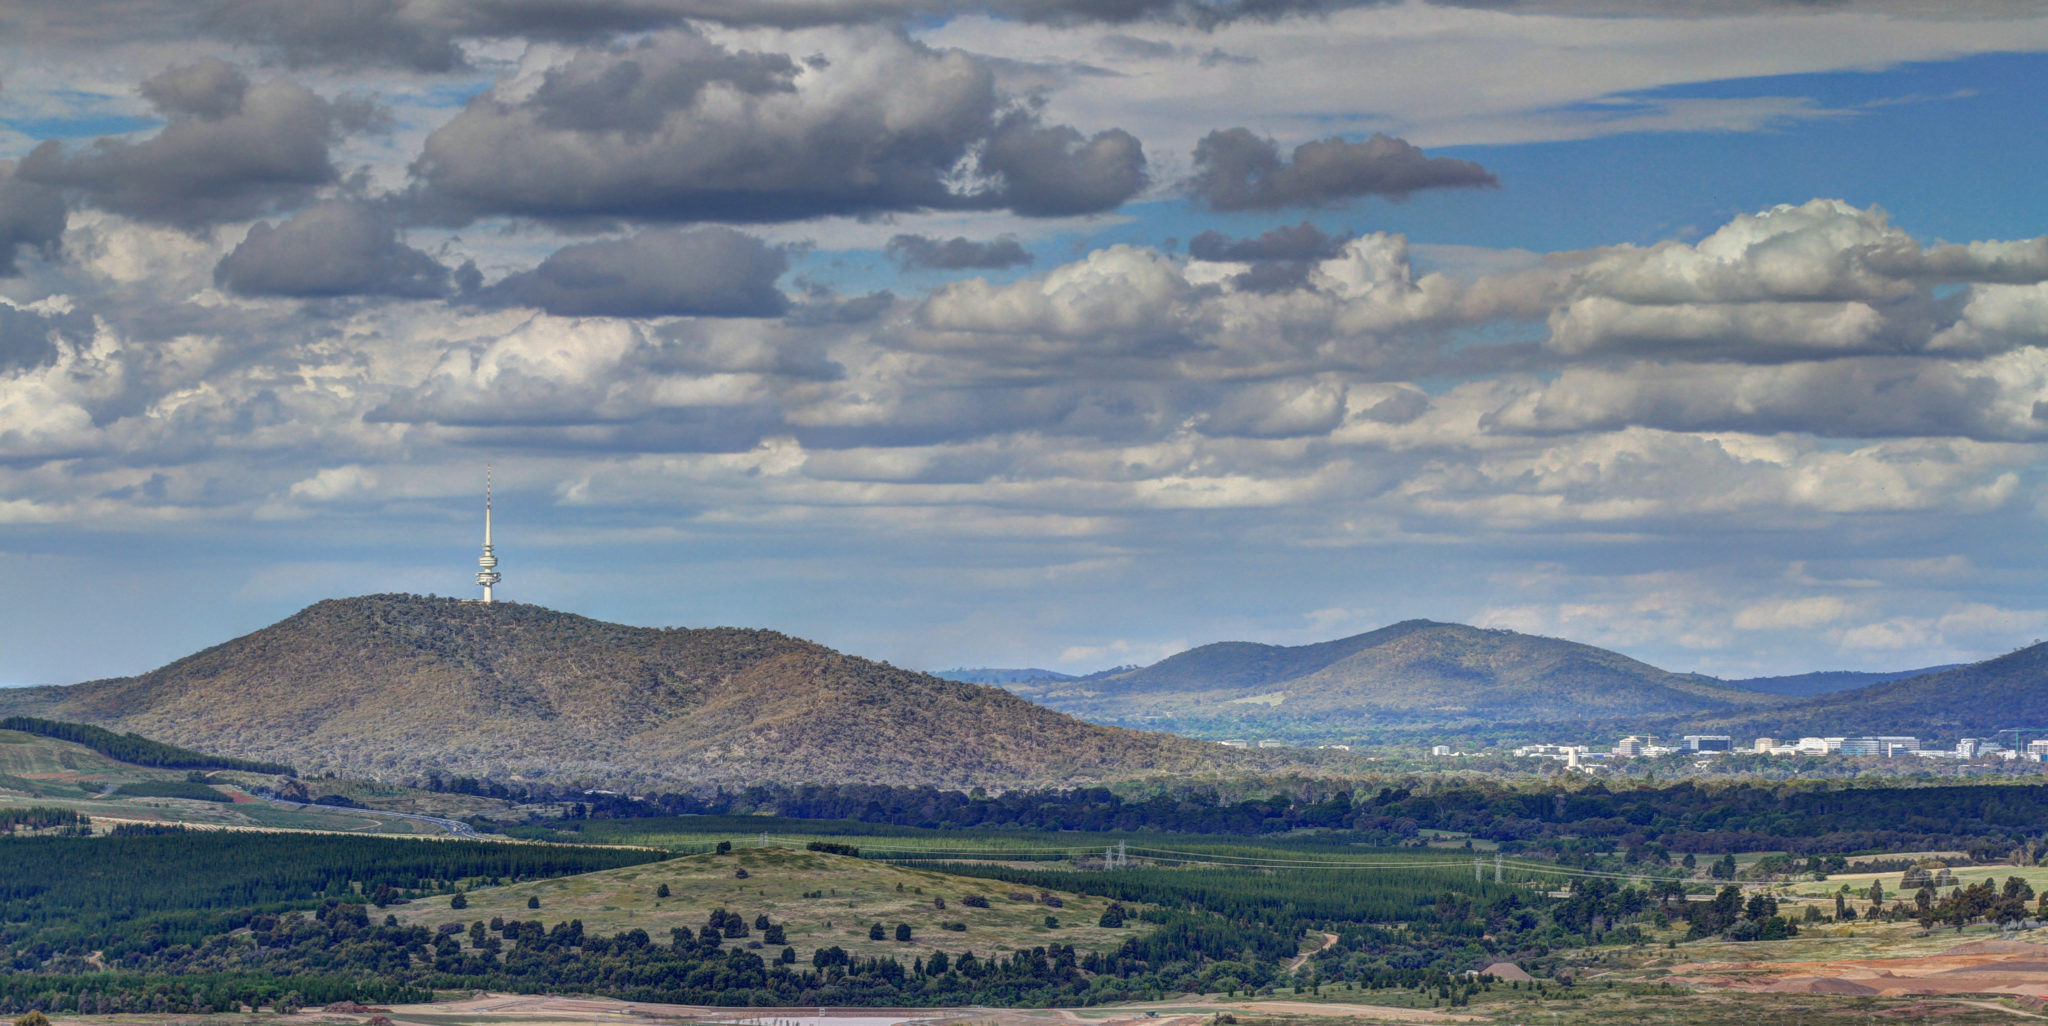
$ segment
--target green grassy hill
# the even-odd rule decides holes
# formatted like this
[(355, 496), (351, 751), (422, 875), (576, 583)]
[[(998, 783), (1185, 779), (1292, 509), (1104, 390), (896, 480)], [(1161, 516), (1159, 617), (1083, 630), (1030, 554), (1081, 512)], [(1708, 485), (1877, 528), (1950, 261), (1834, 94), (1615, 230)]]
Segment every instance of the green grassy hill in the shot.
[(0, 712), (84, 721), (229, 755), (291, 762), (308, 775), (404, 776), (430, 769), (472, 774), (519, 774), (548, 779), (640, 781), (847, 781), (958, 786), (1097, 781), (1150, 772), (1206, 770), (1233, 757), (1210, 745), (1080, 722), (995, 688), (952, 682), (837, 652), (765, 629), (638, 629), (527, 605), (382, 595), (321, 602), (282, 622), (136, 677), (0, 692)]
[[(444, 922), (539, 921), (548, 926), (579, 919), (589, 933), (614, 934), (638, 928), (665, 945), (676, 927), (697, 932), (716, 908), (739, 914), (748, 925), (748, 936), (726, 940), (728, 946), (762, 942), (762, 931), (752, 926), (760, 914), (783, 926), (787, 942), (807, 966), (815, 949), (836, 945), (857, 956), (891, 955), (906, 963), (942, 949), (952, 955), (971, 950), (982, 956), (1055, 943), (1074, 945), (1078, 950), (1109, 950), (1148, 927), (1132, 919), (1126, 927), (1110, 929), (1097, 926), (1109, 899), (1064, 893), (1054, 895), (1063, 907), (1048, 906), (1037, 889), (824, 853), (770, 847), (738, 850), (728, 855), (697, 855), (631, 867), (469, 891), (466, 909), (452, 909), (444, 898), (392, 908), (402, 922), (437, 927)], [(899, 922), (913, 928), (910, 942), (893, 940)], [(884, 924), (885, 940), (871, 940), (868, 932), (875, 921)], [(758, 953), (772, 961), (782, 945), (764, 945)], [(964, 904), (969, 894), (985, 898), (987, 908)], [(964, 924), (965, 931), (945, 930), (946, 923)], [(1056, 917), (1059, 927), (1047, 928), (1045, 917)], [(665, 883), (671, 896), (657, 896)]]
[(1417, 620), (1336, 641), (1293, 647), (1234, 642), (1203, 646), (1137, 670), (1067, 682), (1012, 686), (1018, 693), (1080, 717), (1138, 727), (1169, 728), (1210, 737), (1243, 731), (1262, 736), (1370, 735), (1376, 731), (1699, 715), (1784, 704), (1787, 699), (1733, 688), (1709, 678), (1673, 673), (1594, 646), (1507, 631)]

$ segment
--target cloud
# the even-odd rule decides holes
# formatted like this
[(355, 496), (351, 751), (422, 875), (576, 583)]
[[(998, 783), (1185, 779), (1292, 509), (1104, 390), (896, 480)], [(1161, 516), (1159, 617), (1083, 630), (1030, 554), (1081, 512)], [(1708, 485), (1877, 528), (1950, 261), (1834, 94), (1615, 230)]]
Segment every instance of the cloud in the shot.
[(374, 108), (358, 100), (327, 101), (299, 84), (281, 78), (251, 83), (240, 71), (213, 57), (172, 69), (144, 82), (140, 90), (169, 121), (157, 134), (139, 141), (107, 136), (73, 149), (53, 140), (40, 144), (21, 162), (15, 174), (31, 183), (75, 193), (99, 207), (141, 220), (189, 228), (257, 216), (297, 206), (340, 177), (329, 150), (346, 133), (366, 126), (374, 119)]
[(1370, 194), (1399, 200), (1419, 191), (1436, 188), (1497, 186), (1497, 177), (1475, 162), (1431, 156), (1404, 140), (1378, 133), (1359, 143), (1332, 137), (1298, 145), (1289, 159), (1283, 159), (1276, 141), (1256, 136), (1247, 128), (1212, 131), (1195, 146), (1195, 172), (1188, 184), (1191, 193), (1215, 211), (1268, 210), (1290, 207), (1323, 207)]
[(657, 229), (622, 238), (562, 246), (532, 270), (514, 274), (471, 295), (470, 300), (484, 305), (533, 307), (561, 316), (665, 317), (672, 316), (767, 317), (784, 313), (788, 302), (775, 283), (788, 267), (784, 252), (746, 234), (722, 226), (689, 230)]
[(424, 211), (455, 224), (494, 214), (563, 221), (597, 220), (763, 222), (934, 209), (1006, 209), (1028, 216), (1057, 216), (1111, 209), (1144, 187), (1144, 156), (1136, 139), (1113, 128), (1088, 138), (1067, 126), (1047, 125), (999, 95), (990, 69), (964, 52), (939, 52), (884, 29), (855, 29), (829, 36), (827, 52), (801, 62), (783, 54), (731, 50), (688, 30), (665, 33), (622, 49), (585, 49), (545, 73), (528, 96), (502, 90), (480, 95), (428, 137), (414, 167)]
[[(1938, 352), (1971, 356), (2010, 348), (2048, 329), (2048, 317), (2030, 299), (2048, 278), (2048, 239), (1923, 247), (1876, 208), (1859, 209), (1839, 200), (1816, 200), (1736, 217), (1698, 242), (1614, 247), (1555, 257), (1546, 348), (1572, 356), (1632, 355), (1762, 363), (1818, 358)], [(1956, 299), (1943, 296), (1936, 286), (1968, 285)]]
[(1305, 221), (1297, 225), (1276, 227), (1254, 238), (1233, 240), (1215, 230), (1206, 230), (1189, 241), (1189, 253), (1194, 259), (1213, 262), (1244, 262), (1253, 266), (1229, 280), (1240, 291), (1265, 293), (1289, 291), (1305, 286), (1314, 264), (1338, 257), (1351, 236), (1333, 237)]
[(78, 313), (50, 315), (0, 302), (0, 371), (40, 366), (51, 362), (57, 355), (56, 338), (61, 336), (82, 337), (90, 334), (91, 325), (90, 318)]
[(679, 26), (691, 21), (783, 28), (859, 24), (984, 12), (1040, 23), (1083, 24), (1161, 20), (1211, 28), (1242, 19), (1267, 20), (1384, 0), (945, 0), (328, 0), (316, 4), (291, 0), (228, 0), (213, 5), (202, 21), (218, 37), (265, 48), (291, 66), (396, 67), (423, 72), (450, 72), (466, 67), (465, 40), (522, 39), (579, 43)]
[(353, 295), (372, 295), (402, 298), (435, 298), (448, 293), (450, 272), (434, 258), (401, 242), (391, 214), (356, 203), (330, 202), (308, 207), (278, 226), (258, 221), (239, 245), (216, 265), (213, 278), (223, 288), (238, 295), (311, 298)]
[(2048, 425), (2034, 418), (2032, 402), (2048, 384), (2048, 371), (2038, 350), (1982, 361), (1887, 358), (1807, 362), (1761, 367), (1651, 362), (1619, 368), (1571, 368), (1482, 416), (1482, 424), (1490, 431), (1559, 434), (1613, 430), (1633, 425), (1676, 431), (1802, 432), (1825, 437), (1862, 438), (1952, 436), (1989, 440), (2027, 440), (2048, 437)]
[(1849, 604), (1836, 596), (1810, 596), (1802, 598), (1776, 600), (1752, 604), (1738, 611), (1733, 622), (1735, 627), (1742, 630), (1809, 630), (1839, 621), (1850, 613)]
[(890, 239), (884, 250), (905, 270), (1005, 269), (1032, 263), (1033, 257), (1014, 237), (1005, 236), (986, 242), (978, 242), (962, 237), (941, 240), (930, 236), (910, 234), (898, 234)]
[(1267, 382), (1228, 391), (1197, 428), (1206, 435), (1255, 438), (1325, 437), (1344, 420), (1347, 390), (1341, 380), (1328, 380)]
[(1132, 332), (1144, 340), (1176, 333), (1180, 303), (1193, 289), (1170, 260), (1152, 250), (1120, 245), (1094, 251), (1079, 261), (1055, 269), (1042, 276), (1000, 287), (979, 279), (951, 284), (934, 294), (919, 313), (924, 325), (937, 330), (989, 333), (1029, 333), (1069, 339), (1100, 338)]
[(1014, 111), (1002, 117), (986, 141), (978, 161), (982, 173), (1000, 178), (1002, 185), (993, 192), (993, 202), (1024, 216), (1055, 217), (1094, 213), (1113, 209), (1142, 190), (1148, 182), (1145, 157), (1139, 139), (1119, 129), (1110, 129), (1087, 138), (1071, 126), (1041, 124), (1034, 112)]
[(447, 72), (466, 65), (458, 38), (471, 30), (463, 2), (435, 3), (416, 0), (329, 0), (319, 3), (300, 3), (293, 0), (227, 0), (214, 6), (207, 14), (206, 26), (219, 37), (269, 48), (290, 65), (394, 66), (427, 72)]
[(24, 180), (17, 175), (13, 162), (0, 161), (0, 278), (20, 274), (19, 255), (25, 249), (53, 256), (68, 220), (68, 213), (59, 190)]
[(1275, 227), (1254, 238), (1233, 240), (1216, 230), (1206, 230), (1190, 240), (1188, 249), (1189, 255), (1198, 260), (1240, 262), (1267, 261), (1320, 261), (1336, 257), (1351, 236), (1332, 236), (1305, 221), (1296, 225)]

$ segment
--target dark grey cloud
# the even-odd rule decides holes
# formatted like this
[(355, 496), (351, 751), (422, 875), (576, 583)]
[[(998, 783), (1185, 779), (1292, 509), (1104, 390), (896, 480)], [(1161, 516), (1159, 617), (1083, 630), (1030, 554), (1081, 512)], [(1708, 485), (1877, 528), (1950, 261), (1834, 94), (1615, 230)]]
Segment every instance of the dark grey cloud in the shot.
[(1188, 254), (1198, 260), (1237, 262), (1277, 261), (1319, 261), (1335, 257), (1351, 239), (1351, 235), (1333, 236), (1305, 221), (1296, 225), (1276, 227), (1252, 238), (1233, 239), (1216, 230), (1204, 230), (1189, 241)]
[(64, 314), (45, 314), (0, 303), (0, 370), (12, 370), (45, 364), (56, 355), (55, 337), (78, 339), (89, 337), (93, 327), (91, 315), (81, 311)]
[(1369, 194), (1398, 200), (1418, 191), (1435, 188), (1496, 186), (1497, 177), (1476, 162), (1431, 156), (1406, 141), (1379, 133), (1360, 143), (1334, 137), (1298, 145), (1289, 158), (1283, 158), (1277, 144), (1242, 127), (1212, 132), (1196, 145), (1195, 173), (1189, 182), (1191, 193), (1217, 211), (1326, 206)]
[(691, 230), (655, 229), (625, 238), (574, 244), (558, 249), (533, 270), (515, 274), (475, 293), (470, 300), (484, 305), (536, 307), (557, 315), (636, 317), (683, 316), (766, 317), (782, 314), (788, 301), (774, 284), (787, 268), (786, 254), (754, 237), (727, 228), (709, 227)]
[(980, 242), (961, 237), (943, 239), (911, 234), (898, 234), (886, 244), (885, 251), (904, 269), (958, 270), (971, 269), (1002, 269), (1029, 264), (1034, 258), (1015, 238), (1005, 236), (986, 242)]
[(1206, 230), (1189, 241), (1188, 254), (1198, 260), (1251, 263), (1252, 267), (1231, 279), (1232, 285), (1240, 291), (1267, 293), (1289, 291), (1303, 287), (1315, 263), (1335, 257), (1351, 239), (1350, 235), (1332, 236), (1306, 221), (1296, 225), (1276, 227), (1254, 238), (1233, 239), (1216, 230)]
[(141, 220), (190, 228), (294, 208), (340, 177), (329, 150), (343, 135), (372, 125), (376, 110), (366, 102), (350, 99), (330, 101), (287, 79), (251, 82), (239, 70), (210, 57), (194, 65), (171, 69), (143, 83), (141, 91), (169, 121), (158, 133), (140, 141), (107, 136), (80, 147), (67, 147), (53, 139), (38, 145), (21, 163), (16, 173), (23, 180), (77, 194), (94, 205)]
[(23, 248), (49, 254), (55, 252), (67, 223), (67, 211), (61, 195), (57, 190), (22, 180), (15, 172), (15, 164), (0, 160), (0, 278), (20, 274), (19, 255)]
[[(1071, 127), (1043, 124), (1035, 112), (1008, 106), (987, 67), (968, 55), (934, 51), (891, 31), (865, 30), (863, 58), (811, 67), (782, 55), (728, 50), (691, 32), (667, 33), (626, 48), (586, 51), (545, 75), (538, 90), (514, 102), (482, 94), (428, 138), (414, 167), (423, 214), (452, 225), (495, 214), (571, 222), (612, 220), (762, 222), (928, 209), (1009, 209), (1028, 216), (1057, 216), (1111, 209), (1145, 185), (1145, 158), (1137, 139), (1115, 128), (1087, 138)], [(978, 158), (980, 188), (956, 186), (963, 162)], [(716, 103), (703, 97), (715, 85)]]
[[(1381, 0), (318, 0), (219, 0), (197, 18), (212, 35), (262, 48), (291, 66), (391, 66), (426, 72), (447, 72), (465, 67), (463, 40), (534, 39), (562, 42), (588, 42), (704, 21), (740, 26), (794, 27), (895, 22), (907, 18), (986, 13), (1033, 22), (1124, 24), (1148, 20), (1213, 27), (1241, 20), (1267, 20), (1385, 2)], [(1131, 39), (1132, 52), (1172, 53), (1172, 45)]]
[(214, 278), (221, 287), (241, 295), (310, 298), (352, 295), (376, 295), (406, 298), (433, 298), (449, 292), (450, 271), (428, 254), (404, 244), (399, 238), (394, 218), (386, 211), (348, 202), (328, 202), (309, 207), (278, 226), (258, 221), (241, 243), (215, 266)]
[(1042, 125), (1035, 114), (1016, 112), (1002, 118), (979, 159), (982, 172), (1001, 176), (1004, 184), (992, 200), (1024, 216), (1066, 216), (1111, 210), (1138, 193), (1147, 184), (1146, 161), (1140, 141), (1126, 131), (1111, 128), (1086, 139), (1073, 127)]
[(468, 33), (461, 4), (399, 0), (321, 0), (309, 3), (296, 0), (225, 0), (206, 12), (205, 27), (222, 38), (269, 48), (290, 65), (394, 66), (434, 72), (455, 70), (465, 64), (457, 38)]

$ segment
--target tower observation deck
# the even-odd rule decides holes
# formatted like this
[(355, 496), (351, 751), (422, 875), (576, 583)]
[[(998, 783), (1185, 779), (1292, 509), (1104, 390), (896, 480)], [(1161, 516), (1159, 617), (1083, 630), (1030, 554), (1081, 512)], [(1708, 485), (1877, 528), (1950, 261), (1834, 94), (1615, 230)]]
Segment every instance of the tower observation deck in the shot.
[(493, 550), (491, 530), (492, 503), (491, 498), (491, 469), (487, 464), (486, 473), (486, 498), (483, 547), (478, 563), (479, 569), (475, 579), (482, 589), (482, 602), (487, 604), (493, 602), (493, 587), (501, 581), (502, 576), (497, 570), (498, 561)]

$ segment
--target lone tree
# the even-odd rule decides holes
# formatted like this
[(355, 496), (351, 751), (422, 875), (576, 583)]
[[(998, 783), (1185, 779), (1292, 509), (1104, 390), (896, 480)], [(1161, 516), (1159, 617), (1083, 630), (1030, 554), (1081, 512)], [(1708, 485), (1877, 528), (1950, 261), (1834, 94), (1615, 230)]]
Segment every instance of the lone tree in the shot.
[(468, 904), (465, 893), (461, 891), (457, 891), (450, 899), (450, 909), (463, 909), (467, 908)]
[(872, 925), (868, 933), (869, 939), (878, 941), (884, 939), (884, 929), (881, 923), (875, 921)]
[(657, 898), (667, 898), (671, 896), (671, 889), (667, 883), (663, 883), (658, 886), (656, 894)]
[(540, 900), (537, 896), (530, 896), (527, 901), (527, 909), (538, 909), (541, 907)]
[(895, 928), (895, 940), (899, 942), (909, 942), (912, 938), (912, 928), (906, 923), (898, 923)]

